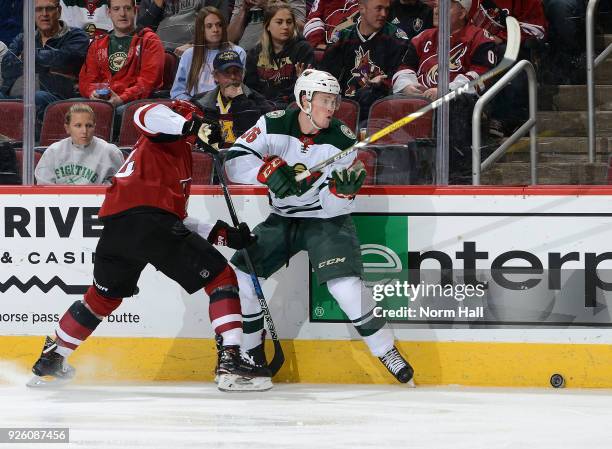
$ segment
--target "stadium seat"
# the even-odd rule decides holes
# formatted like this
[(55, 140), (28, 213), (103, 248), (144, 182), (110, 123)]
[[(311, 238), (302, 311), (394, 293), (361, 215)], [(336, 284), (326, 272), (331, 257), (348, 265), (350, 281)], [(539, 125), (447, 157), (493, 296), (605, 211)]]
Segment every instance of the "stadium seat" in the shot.
[(164, 58), (164, 70), (163, 74), (162, 87), (158, 90), (153, 91), (151, 95), (152, 98), (170, 98), (170, 91), (174, 82), (175, 77), (178, 69), (179, 60), (177, 56), (172, 52), (166, 51)]
[(0, 134), (7, 136), (12, 140), (21, 141), (23, 140), (23, 121), (24, 111), (23, 102), (20, 100), (0, 100)]
[(174, 53), (166, 51), (165, 54), (164, 66), (163, 81), (162, 90), (167, 90), (169, 91), (172, 87), (177, 72), (179, 61), (178, 57)]
[[(23, 150), (21, 149), (17, 149), (19, 150), (15, 150), (15, 153), (17, 162), (17, 166), (19, 174), (20, 175), (21, 175), (23, 168)], [(39, 148), (41, 149), (36, 149), (34, 153), (35, 158), (34, 163), (34, 168), (37, 165), (44, 151), (44, 148)]]
[[(371, 106), (368, 121), (367, 130), (367, 134), (371, 135), (377, 131), (404, 117), (428, 104), (429, 100), (422, 98), (415, 98), (394, 96), (390, 96), (378, 100)], [(375, 145), (405, 145), (417, 138), (428, 138), (432, 136), (433, 130), (433, 112), (431, 112), (393, 132), (377, 141)]]
[(372, 185), (376, 184), (376, 175), (377, 155), (375, 151), (370, 149), (365, 148), (359, 150), (357, 155), (357, 159), (364, 163), (367, 174), (364, 184), (367, 185)]
[(213, 160), (210, 155), (197, 152), (192, 152), (193, 161), (192, 174), (192, 183), (195, 185), (209, 185), (213, 184), (212, 180), (213, 164)]
[(92, 108), (96, 116), (96, 121), (95, 136), (103, 139), (107, 141), (111, 141), (112, 137), (114, 114), (114, 108), (110, 103), (100, 100), (71, 99), (54, 102), (50, 104), (45, 111), (40, 138), (40, 146), (48, 146), (57, 141), (64, 139), (67, 135), (64, 126), (64, 118), (66, 113), (73, 104), (78, 103), (86, 104)]
[(144, 99), (140, 100), (136, 100), (127, 104), (123, 113), (118, 141), (118, 147), (130, 147), (135, 144), (140, 135), (134, 124), (133, 119), (134, 114), (137, 109), (142, 106), (149, 103), (170, 104), (173, 100), (165, 99)]
[[(358, 121), (360, 110), (359, 104), (352, 100), (343, 98), (340, 106), (337, 112), (335, 113), (335, 117), (343, 121), (353, 132), (357, 133)], [(297, 104), (294, 100), (288, 107), (290, 109), (297, 109)]]

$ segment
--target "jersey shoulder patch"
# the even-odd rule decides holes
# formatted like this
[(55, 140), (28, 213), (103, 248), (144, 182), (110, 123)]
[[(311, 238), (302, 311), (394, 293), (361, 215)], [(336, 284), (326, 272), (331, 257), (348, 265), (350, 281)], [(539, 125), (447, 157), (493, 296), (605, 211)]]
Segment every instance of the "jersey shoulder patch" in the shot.
[(271, 118), (273, 119), (282, 117), (285, 115), (286, 111), (284, 110), (277, 110), (275, 111), (267, 112), (266, 117)]
[(355, 134), (351, 131), (349, 127), (343, 123), (340, 125), (340, 129), (344, 135), (351, 139), (355, 140), (356, 138)]
[(315, 139), (315, 143), (327, 144), (332, 145), (340, 150), (344, 150), (354, 144), (356, 140), (356, 136), (350, 129), (350, 128), (341, 121), (335, 118), (333, 118), (329, 128), (319, 134)]

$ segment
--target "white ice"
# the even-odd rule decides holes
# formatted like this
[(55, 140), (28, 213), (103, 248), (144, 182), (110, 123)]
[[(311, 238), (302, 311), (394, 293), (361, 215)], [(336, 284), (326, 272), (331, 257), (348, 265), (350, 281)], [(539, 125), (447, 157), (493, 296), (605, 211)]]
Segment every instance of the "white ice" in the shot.
[(189, 383), (121, 384), (92, 386), (72, 385), (59, 390), (31, 390), (22, 385), (27, 377), (13, 375), (0, 384), (0, 427), (69, 427), (71, 444), (0, 444), (0, 449), (39, 447), (148, 449), (237, 448), (255, 449), (292, 448), (320, 449), (325, 448), (415, 448), (485, 449), (570, 448), (609, 449), (612, 432), (612, 392), (608, 390), (578, 390), (442, 387), (419, 387), (410, 390), (399, 385), (380, 386), (279, 384), (272, 391), (261, 393), (221, 393), (210, 383)]

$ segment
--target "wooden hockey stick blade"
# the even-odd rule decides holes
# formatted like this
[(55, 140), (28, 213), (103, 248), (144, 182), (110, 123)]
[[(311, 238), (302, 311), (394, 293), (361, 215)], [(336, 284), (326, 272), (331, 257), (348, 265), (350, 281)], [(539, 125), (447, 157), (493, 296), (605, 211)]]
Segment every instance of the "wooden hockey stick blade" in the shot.
[(506, 49), (502, 61), (496, 66), (476, 79), (432, 102), (420, 109), (400, 119), (361, 141), (356, 143), (344, 150), (314, 166), (296, 175), (295, 180), (298, 182), (312, 175), (313, 172), (318, 171), (359, 149), (364, 147), (369, 144), (374, 142), (436, 109), (443, 104), (451, 101), (475, 87), (496, 76), (511, 67), (516, 61), (520, 48), (520, 26), (518, 22), (514, 17), (509, 16), (506, 18), (507, 40)]

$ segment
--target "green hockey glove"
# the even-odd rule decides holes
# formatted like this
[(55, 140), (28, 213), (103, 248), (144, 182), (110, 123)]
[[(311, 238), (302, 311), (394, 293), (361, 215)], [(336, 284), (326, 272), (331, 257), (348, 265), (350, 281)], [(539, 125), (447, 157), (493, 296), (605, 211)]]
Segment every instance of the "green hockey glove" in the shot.
[(299, 188), (295, 178), (295, 174), (293, 168), (287, 165), (286, 161), (277, 156), (272, 156), (266, 158), (258, 173), (257, 180), (263, 184), (267, 185), (270, 191), (274, 193), (279, 198), (285, 198), (299, 193)]
[(358, 161), (350, 167), (341, 171), (334, 170), (332, 173), (332, 179), (330, 182), (330, 192), (335, 195), (341, 198), (352, 199), (357, 194), (365, 180), (367, 174), (362, 161)]

